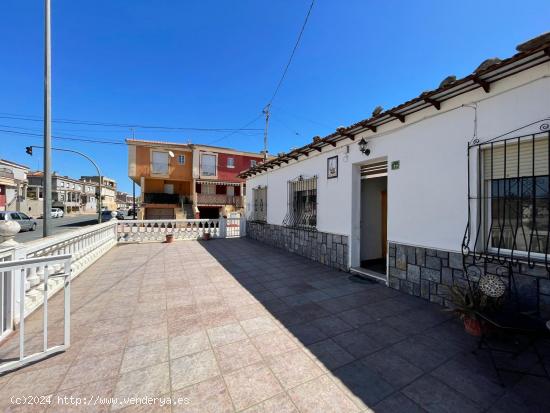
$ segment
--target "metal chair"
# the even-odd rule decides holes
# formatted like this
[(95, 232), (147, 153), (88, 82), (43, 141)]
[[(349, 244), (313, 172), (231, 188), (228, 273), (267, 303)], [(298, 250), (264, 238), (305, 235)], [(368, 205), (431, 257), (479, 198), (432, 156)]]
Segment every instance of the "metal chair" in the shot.
[[(479, 277), (472, 277), (472, 268), (466, 268), (465, 275), (470, 289), (475, 290), (487, 299), (499, 304), (498, 306), (479, 308), (475, 312), (483, 326), (476, 350), (487, 350), (492, 364), (502, 387), (504, 383), (501, 372), (509, 372), (546, 378), (550, 380), (550, 373), (544, 362), (544, 358), (536, 344), (543, 340), (550, 339), (550, 322), (536, 317), (537, 313), (522, 307), (522, 301), (518, 291), (511, 263), (497, 268), (498, 275), (481, 272)], [(532, 349), (537, 359), (537, 363), (542, 367), (542, 375), (531, 370), (509, 368), (498, 363), (495, 357), (498, 353), (511, 355), (513, 360)], [(512, 344), (512, 347), (503, 347), (505, 343)], [(508, 285), (502, 279), (507, 279)]]

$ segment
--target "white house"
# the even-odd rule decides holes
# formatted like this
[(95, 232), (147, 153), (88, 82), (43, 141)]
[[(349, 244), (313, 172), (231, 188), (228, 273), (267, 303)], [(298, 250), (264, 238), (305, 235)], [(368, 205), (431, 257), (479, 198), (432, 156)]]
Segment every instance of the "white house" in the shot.
[[(376, 110), (370, 118), (342, 128), (323, 138), (315, 137), (313, 142), (243, 172), (249, 193), (247, 204), (248, 236), (289, 250), (336, 268), (355, 271), (384, 281), (391, 287), (444, 304), (448, 293), (447, 285), (464, 283), (462, 246), (467, 222), (470, 229), (465, 245), (470, 250), (526, 258), (516, 268), (518, 282), (536, 296), (536, 306), (550, 308), (550, 280), (544, 266), (548, 245), (549, 190), (513, 198), (516, 205), (512, 215), (510, 199), (504, 199), (499, 188), (523, 188), (548, 186), (548, 139), (550, 119), (550, 35), (546, 34), (518, 46), (518, 54), (504, 60), (492, 59), (483, 62), (472, 74), (461, 79), (448, 78), (438, 87), (389, 110)], [(518, 227), (525, 233), (520, 243)]]

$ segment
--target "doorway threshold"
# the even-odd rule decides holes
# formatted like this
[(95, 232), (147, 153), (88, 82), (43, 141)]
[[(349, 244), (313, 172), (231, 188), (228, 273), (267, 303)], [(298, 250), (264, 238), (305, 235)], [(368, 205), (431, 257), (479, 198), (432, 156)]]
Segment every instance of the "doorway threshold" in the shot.
[(376, 280), (385, 283), (387, 283), (386, 275), (373, 271), (360, 267), (352, 267), (351, 266), (350, 271), (352, 274), (356, 274)]

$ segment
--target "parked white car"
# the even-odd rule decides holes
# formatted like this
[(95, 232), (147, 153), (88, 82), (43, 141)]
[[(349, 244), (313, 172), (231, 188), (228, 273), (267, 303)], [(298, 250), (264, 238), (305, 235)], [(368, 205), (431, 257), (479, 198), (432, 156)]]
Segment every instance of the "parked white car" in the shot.
[(60, 218), (64, 216), (64, 213), (62, 209), (58, 208), (52, 208), (51, 213), (51, 217), (54, 218)]
[(35, 220), (24, 213), (15, 211), (2, 211), (0, 214), (0, 221), (13, 221), (17, 222), (20, 226), (20, 231), (32, 231), (36, 230), (37, 226), (37, 222)]

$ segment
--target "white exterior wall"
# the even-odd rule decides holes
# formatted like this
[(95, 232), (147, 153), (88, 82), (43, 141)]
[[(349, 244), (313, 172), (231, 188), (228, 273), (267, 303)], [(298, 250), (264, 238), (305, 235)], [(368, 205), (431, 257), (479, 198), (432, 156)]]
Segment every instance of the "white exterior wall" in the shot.
[[(463, 105), (477, 105), (477, 136), (483, 141), (522, 127), (511, 136), (538, 132), (540, 124), (525, 126), (550, 117), (550, 62), (492, 84), (490, 93), (485, 93), (481, 88), (442, 103), (440, 112), (432, 108), (407, 116), (405, 125), (397, 120), (378, 128), (376, 135), (369, 131), (357, 135), (355, 142), (349, 140), (341, 141), (336, 148), (327, 145), (321, 153), (310, 153), (309, 158), (301, 157), (299, 162), (294, 161), (265, 173), (247, 179), (248, 191), (260, 185), (268, 187), (267, 202), (267, 223), (281, 225), (287, 210), (287, 181), (301, 174), (307, 176), (318, 175), (317, 209), (317, 227), (319, 231), (350, 236), (350, 257), (352, 266), (357, 265), (359, 260), (360, 176), (360, 165), (388, 158), (388, 241), (454, 251), (459, 251), (467, 219), (467, 144), (474, 136), (475, 109)], [(339, 178), (326, 180), (326, 158), (339, 154)], [(372, 153), (367, 157), (360, 152), (357, 143), (362, 136), (367, 140)], [(391, 171), (390, 162), (400, 160), (400, 169)], [(247, 210), (253, 208), (248, 199)], [(346, 158), (347, 146), (350, 151)]]

